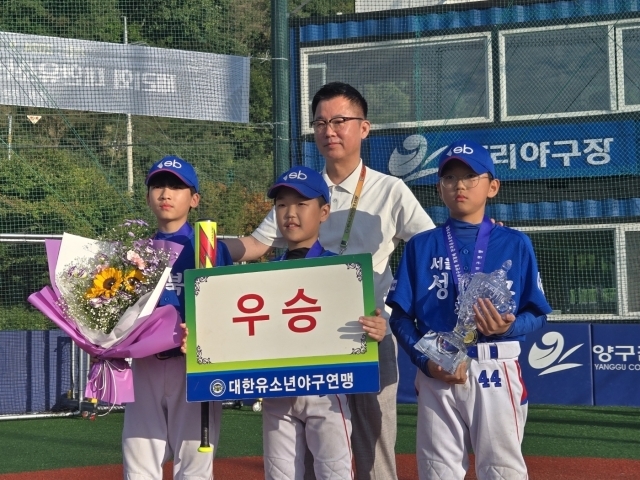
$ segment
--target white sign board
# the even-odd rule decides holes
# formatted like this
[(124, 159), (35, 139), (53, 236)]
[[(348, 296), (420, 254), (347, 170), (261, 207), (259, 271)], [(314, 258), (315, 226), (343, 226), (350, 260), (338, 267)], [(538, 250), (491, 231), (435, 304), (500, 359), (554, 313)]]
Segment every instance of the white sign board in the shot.
[(355, 13), (393, 10), (411, 8), (415, 8), (439, 5), (445, 5), (476, 2), (485, 0), (355, 0)]
[(361, 254), (215, 268), (187, 270), (185, 276), (186, 321), (189, 331), (187, 350), (187, 401), (248, 399), (257, 392), (260, 397), (273, 397), (343, 393), (374, 392), (379, 390), (377, 343), (367, 336), (358, 320), (363, 315), (372, 315), (375, 309), (371, 255)]

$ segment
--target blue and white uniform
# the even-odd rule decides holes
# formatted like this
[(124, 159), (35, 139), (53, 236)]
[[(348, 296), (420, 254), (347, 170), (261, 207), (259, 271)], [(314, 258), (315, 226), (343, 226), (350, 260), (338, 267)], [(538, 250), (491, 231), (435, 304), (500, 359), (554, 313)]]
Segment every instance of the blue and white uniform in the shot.
[[(351, 417), (346, 395), (342, 394), (333, 395), (272, 398), (263, 399), (263, 440), (265, 480), (303, 480), (305, 471), (305, 454), (307, 446), (312, 455), (315, 478), (319, 480), (349, 480), (353, 479), (352, 456), (350, 437), (352, 432)], [(326, 251), (317, 240), (303, 258), (334, 256), (335, 253)], [(287, 252), (275, 260), (288, 260), (291, 252)]]
[[(200, 403), (186, 403), (186, 369), (185, 358), (178, 348), (157, 355), (132, 360), (135, 402), (126, 405), (123, 433), (124, 480), (163, 480), (162, 465), (173, 457), (173, 462), (174, 480), (211, 480), (213, 475), (213, 455), (199, 453), (200, 439)], [(195, 240), (193, 228), (186, 222), (177, 232), (170, 234), (157, 233), (154, 238), (161, 240), (168, 240), (184, 246), (173, 266), (171, 275), (158, 305), (174, 305), (183, 319), (185, 314), (184, 291), (184, 270), (195, 268)], [(214, 456), (217, 449), (220, 428), (221, 406), (220, 402), (210, 402), (210, 440), (214, 448)], [(226, 246), (218, 241), (216, 253), (216, 266), (229, 265), (233, 263)]]
[[(456, 324), (455, 305), (457, 290), (449, 248), (442, 227), (416, 235), (408, 242), (386, 302), (393, 310), (390, 320), (390, 326), (398, 341), (418, 368), (416, 387), (418, 394), (418, 422), (417, 445), (419, 479), (463, 479), (469, 464), (468, 453), (471, 446), (476, 456), (476, 472), (479, 479), (527, 479), (527, 471), (521, 451), (521, 443), (527, 412), (527, 393), (521, 377), (518, 359), (520, 344), (526, 334), (542, 327), (551, 309), (545, 298), (533, 249), (529, 239), (525, 234), (509, 228), (491, 225), (483, 272), (489, 273), (499, 269), (506, 260), (513, 261), (507, 277), (512, 295), (517, 306), (515, 322), (504, 335), (486, 337), (480, 333), (477, 346), (469, 349), (471, 358), (467, 382), (463, 385), (450, 385), (428, 377), (427, 357), (413, 347), (430, 330), (438, 332), (452, 331)], [(450, 219), (451, 229), (457, 241), (455, 246), (462, 273), (471, 271), (479, 226)]]

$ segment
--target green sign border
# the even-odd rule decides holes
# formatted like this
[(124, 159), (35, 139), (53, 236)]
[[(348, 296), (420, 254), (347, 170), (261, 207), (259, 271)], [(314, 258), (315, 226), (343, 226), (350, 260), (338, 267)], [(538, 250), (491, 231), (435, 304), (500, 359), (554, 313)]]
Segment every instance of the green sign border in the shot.
[(255, 272), (261, 272), (277, 270), (284, 270), (333, 265), (359, 264), (361, 269), (364, 306), (363, 316), (374, 316), (376, 307), (374, 290), (372, 258), (371, 254), (355, 254), (288, 261), (257, 263), (210, 268), (185, 270), (184, 275), (186, 325), (190, 332), (187, 341), (187, 373), (267, 369), (306, 365), (308, 366), (338, 364), (369, 363), (378, 361), (378, 343), (367, 335), (366, 353), (355, 355), (351, 354), (319, 356), (217, 363), (198, 363), (196, 351), (197, 346), (195, 308), (195, 286), (197, 278), (226, 275), (249, 274)]

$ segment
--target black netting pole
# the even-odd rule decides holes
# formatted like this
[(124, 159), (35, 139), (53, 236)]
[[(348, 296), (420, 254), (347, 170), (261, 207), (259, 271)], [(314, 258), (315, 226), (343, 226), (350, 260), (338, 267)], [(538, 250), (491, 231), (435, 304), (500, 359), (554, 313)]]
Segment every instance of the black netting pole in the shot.
[(290, 168), (289, 108), (289, 64), (288, 5), (287, 0), (271, 0), (271, 23), (272, 27), (271, 46), (273, 54), (272, 63), (272, 82), (274, 137), (274, 178)]

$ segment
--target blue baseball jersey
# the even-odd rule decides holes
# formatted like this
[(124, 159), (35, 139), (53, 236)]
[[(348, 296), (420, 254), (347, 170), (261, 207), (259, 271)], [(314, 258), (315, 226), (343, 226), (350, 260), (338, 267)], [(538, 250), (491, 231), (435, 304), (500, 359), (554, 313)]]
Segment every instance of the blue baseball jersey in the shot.
[[(333, 252), (324, 249), (318, 240), (317, 240), (308, 251), (304, 258), (314, 258), (323, 257), (336, 256), (337, 254)], [(289, 252), (288, 250), (281, 255), (273, 259), (272, 261), (278, 261), (287, 260), (287, 256)]]
[[(173, 265), (170, 278), (167, 283), (164, 291), (159, 301), (158, 306), (169, 305), (174, 305), (184, 320), (185, 316), (184, 289), (184, 270), (195, 268), (195, 236), (193, 228), (189, 223), (185, 223), (178, 231), (170, 234), (159, 232), (154, 236), (155, 239), (172, 241), (177, 244), (183, 245), (183, 249)], [(217, 242), (216, 249), (216, 266), (224, 266), (233, 264), (230, 254), (226, 246), (223, 242)]]
[[(452, 276), (453, 272), (441, 227), (416, 235), (407, 243), (397, 272), (386, 301), (394, 310), (390, 320), (390, 325), (399, 342), (416, 363), (414, 345), (430, 330), (441, 332), (452, 331), (456, 324), (455, 304), (457, 297), (457, 289)], [(483, 272), (489, 273), (499, 269), (505, 261), (512, 260), (512, 265), (507, 274), (508, 285), (516, 305), (516, 319), (510, 329), (503, 335), (487, 337), (479, 333), (478, 342), (523, 341), (526, 334), (542, 327), (551, 308), (545, 298), (536, 259), (530, 239), (525, 234), (510, 228), (494, 225), (491, 229)], [(468, 266), (471, 262), (475, 245), (475, 241), (460, 246), (459, 253), (463, 265)]]

